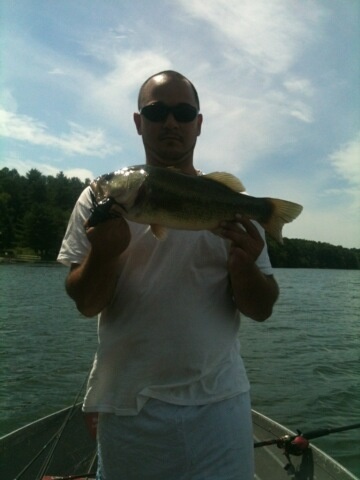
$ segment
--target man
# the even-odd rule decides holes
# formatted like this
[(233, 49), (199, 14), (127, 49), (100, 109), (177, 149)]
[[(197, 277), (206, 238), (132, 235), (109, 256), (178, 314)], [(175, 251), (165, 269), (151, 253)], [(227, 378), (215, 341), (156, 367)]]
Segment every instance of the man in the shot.
[[(98, 431), (99, 466), (98, 478), (102, 480), (176, 479), (207, 480), (253, 480), (253, 446), (248, 382), (238, 346), (239, 312), (261, 322), (269, 317), (278, 295), (277, 283), (273, 277), (261, 228), (245, 217), (220, 224), (216, 234), (207, 231), (195, 232), (171, 230), (166, 240), (161, 243), (153, 237), (148, 227), (116, 218), (84, 230), (91, 206), (90, 192), (87, 188), (80, 197), (70, 220), (58, 260), (71, 266), (66, 283), (67, 292), (74, 300), (80, 312), (87, 316), (99, 315), (99, 345), (84, 402), (84, 411), (100, 411)], [(141, 87), (138, 101), (139, 113), (133, 114), (136, 128), (143, 141), (147, 164), (163, 167), (175, 167), (190, 175), (200, 174), (193, 165), (194, 147), (201, 132), (202, 120), (197, 92), (192, 83), (178, 72), (166, 71), (150, 77)]]

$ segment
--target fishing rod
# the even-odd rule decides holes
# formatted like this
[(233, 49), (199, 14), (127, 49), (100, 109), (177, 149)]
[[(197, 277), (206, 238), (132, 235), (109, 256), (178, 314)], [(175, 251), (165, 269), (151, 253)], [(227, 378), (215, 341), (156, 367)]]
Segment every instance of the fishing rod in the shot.
[(54, 480), (83, 480), (93, 478), (95, 479), (96, 477), (96, 473), (94, 472), (90, 473), (78, 474), (74, 475), (64, 476), (58, 477), (60, 476), (50, 477)]
[(75, 411), (78, 400), (83, 389), (87, 381), (89, 374), (88, 374), (85, 379), (81, 387), (77, 393), (76, 397), (63, 422), (60, 427), (51, 437), (39, 451), (31, 460), (16, 476), (13, 480), (20, 480), (24, 475), (32, 466), (39, 457), (51, 446), (50, 452), (46, 458), (36, 479), (42, 479), (45, 474), (46, 469), (50, 463), (53, 457), (56, 448), (62, 435), (65, 428), (70, 421)]
[(54, 456), (55, 451), (66, 427), (69, 424), (70, 420), (74, 413), (81, 394), (89, 377), (89, 372), (84, 380), (84, 381), (76, 396), (74, 401), (70, 408), (68, 413), (54, 438), (54, 442), (51, 447), (49, 452), (41, 468), (37, 478), (39, 480), (41, 480), (45, 474), (47, 469), (51, 462)]
[(254, 442), (254, 448), (272, 445), (276, 445), (280, 448), (284, 448), (287, 453), (295, 455), (301, 455), (309, 446), (309, 440), (318, 438), (334, 433), (360, 428), (360, 423), (353, 424), (339, 427), (319, 429), (303, 433), (297, 429), (297, 435), (286, 435), (275, 439), (271, 439), (259, 442)]

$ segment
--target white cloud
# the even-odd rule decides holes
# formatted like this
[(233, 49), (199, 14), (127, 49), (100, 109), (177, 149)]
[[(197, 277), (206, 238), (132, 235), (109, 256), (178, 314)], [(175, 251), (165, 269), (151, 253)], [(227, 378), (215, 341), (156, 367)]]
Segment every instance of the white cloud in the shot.
[(63, 169), (56, 166), (50, 164), (45, 161), (37, 161), (26, 159), (20, 159), (17, 154), (9, 154), (2, 162), (1, 168), (6, 167), (10, 169), (15, 169), (20, 175), (25, 176), (30, 170), (35, 169), (42, 173), (43, 175), (48, 176), (55, 176), (61, 171), (69, 178), (76, 177), (84, 181), (88, 178), (91, 179), (95, 177), (94, 173), (90, 169), (74, 168), (67, 168)]
[[(126, 52), (130, 50), (129, 42), (124, 43), (124, 40), (130, 39), (135, 36), (135, 32), (122, 25), (119, 25), (114, 28), (110, 28), (106, 30), (99, 29), (101, 30), (82, 31), (82, 35), (79, 42), (81, 49), (81, 55), (85, 57), (89, 57), (105, 67), (112, 69), (117, 60), (117, 58), (121, 52)], [(136, 49), (134, 53), (136, 56)]]
[(356, 186), (360, 188), (360, 131), (355, 137), (355, 138), (330, 155), (329, 159), (338, 174), (350, 184)]
[(95, 176), (93, 172), (91, 170), (78, 168), (74, 168), (72, 169), (67, 169), (63, 170), (64, 175), (70, 178), (76, 177), (84, 181), (87, 179), (93, 179)]
[(76, 154), (88, 156), (95, 155), (99, 157), (103, 157), (109, 154), (122, 150), (118, 145), (112, 145), (107, 139), (103, 130), (99, 129), (87, 129), (73, 122), (69, 122), (70, 129), (70, 133), (58, 136), (48, 133), (47, 125), (26, 115), (17, 114), (6, 110), (0, 107), (0, 136), (44, 147), (50, 147), (61, 150), (64, 153), (72, 155)]
[(195, 158), (199, 158), (199, 167), (207, 171), (221, 168), (242, 176), (251, 170), (257, 171), (263, 163), (268, 162), (269, 157), (290, 147), (296, 142), (296, 129), (299, 121), (309, 123), (313, 121), (312, 110), (302, 101), (291, 98), (286, 92), (276, 91), (257, 91), (252, 98), (244, 97), (240, 94), (220, 93), (213, 90), (203, 102), (204, 120), (202, 133), (199, 139)]
[(14, 112), (18, 111), (17, 110), (17, 102), (10, 88), (4, 88), (0, 90), (0, 109), (2, 104), (6, 108), (4, 109)]
[(343, 209), (316, 210), (313, 205), (309, 205), (304, 210), (298, 219), (284, 227), (284, 236), (290, 238), (298, 238), (323, 242), (335, 245), (341, 245), (348, 248), (359, 248), (360, 228), (360, 223), (352, 220), (345, 215)]
[(212, 26), (216, 35), (223, 39), (225, 44), (231, 45), (234, 50), (234, 57), (236, 57), (236, 51), (241, 52), (248, 65), (264, 72), (276, 74), (286, 71), (291, 67), (298, 54), (314, 36), (313, 26), (320, 14), (321, 8), (313, 2), (308, 6), (308, 10), (300, 7), (294, 7), (294, 3), (286, 0), (229, 0), (225, 1), (211, 0), (178, 0), (189, 15), (203, 20)]
[(289, 109), (289, 114), (295, 118), (296, 118), (301, 121), (307, 123), (312, 123), (314, 119), (311, 107), (303, 102), (298, 100), (293, 100), (295, 101), (290, 102)]
[(49, 75), (66, 76), (67, 74), (63, 69), (58, 67), (54, 67), (49, 71), (48, 72)]
[[(346, 182), (344, 186), (342, 181), (337, 189), (329, 189), (325, 192), (329, 195), (333, 194), (342, 199), (342, 204), (347, 198), (347, 211), (341, 213), (353, 219), (358, 228), (360, 231), (360, 145), (360, 131), (354, 138), (329, 156), (329, 159), (334, 169), (336, 174), (342, 180)], [(357, 238), (360, 239), (360, 233)]]
[(287, 91), (291, 93), (295, 93), (303, 95), (308, 97), (312, 97), (314, 94), (314, 89), (309, 79), (303, 78), (297, 78), (293, 77), (284, 81), (284, 85)]
[(145, 79), (157, 71), (171, 68), (171, 63), (167, 57), (154, 51), (148, 50), (142, 50), (138, 51), (126, 51), (115, 54), (111, 53), (113, 57), (112, 68), (105, 74), (98, 78), (94, 77), (90, 83), (86, 86), (86, 96), (83, 96), (83, 100), (87, 107), (113, 124), (118, 124), (122, 130), (127, 131), (134, 128), (132, 122), (132, 114), (136, 108), (136, 99), (139, 87)]

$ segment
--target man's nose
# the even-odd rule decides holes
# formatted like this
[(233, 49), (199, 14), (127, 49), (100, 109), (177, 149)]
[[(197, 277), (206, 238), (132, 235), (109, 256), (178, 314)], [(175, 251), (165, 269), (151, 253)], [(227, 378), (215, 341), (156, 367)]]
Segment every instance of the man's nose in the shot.
[(166, 118), (163, 123), (163, 125), (169, 128), (178, 127), (178, 123), (174, 116), (172, 112), (169, 112)]

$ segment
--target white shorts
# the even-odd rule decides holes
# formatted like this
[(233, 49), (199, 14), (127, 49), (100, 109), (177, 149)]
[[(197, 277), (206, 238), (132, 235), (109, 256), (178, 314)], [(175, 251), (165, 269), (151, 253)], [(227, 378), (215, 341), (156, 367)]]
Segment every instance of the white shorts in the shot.
[(98, 435), (99, 464), (97, 480), (254, 480), (253, 442), (250, 397), (248, 392), (227, 400), (201, 406), (179, 406), (162, 402), (151, 398), (137, 416), (117, 416), (113, 414), (99, 414)]

